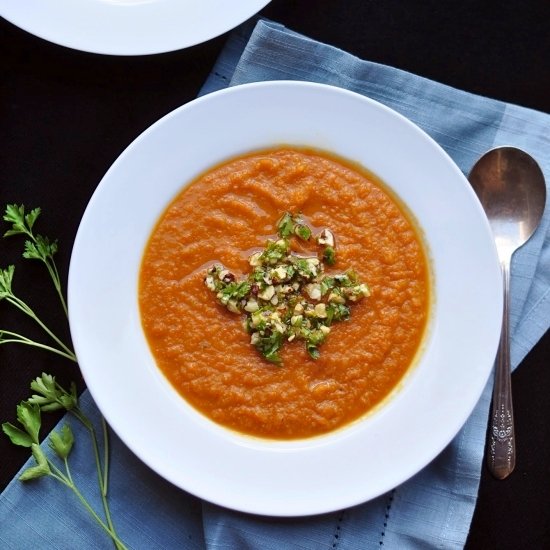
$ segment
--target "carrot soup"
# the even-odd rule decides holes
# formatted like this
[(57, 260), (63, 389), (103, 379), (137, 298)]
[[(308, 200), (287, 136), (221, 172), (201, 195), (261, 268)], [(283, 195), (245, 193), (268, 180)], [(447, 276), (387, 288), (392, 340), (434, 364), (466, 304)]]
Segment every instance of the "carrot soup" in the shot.
[(414, 361), (426, 330), (430, 304), (430, 273), (424, 244), (410, 214), (377, 178), (369, 172), (329, 154), (304, 148), (283, 147), (247, 154), (214, 167), (184, 188), (166, 209), (154, 229), (145, 250), (140, 273), (139, 300), (143, 329), (158, 367), (185, 400), (216, 423), (245, 434), (274, 439), (298, 439), (324, 434), (349, 424), (379, 405), (398, 385)]

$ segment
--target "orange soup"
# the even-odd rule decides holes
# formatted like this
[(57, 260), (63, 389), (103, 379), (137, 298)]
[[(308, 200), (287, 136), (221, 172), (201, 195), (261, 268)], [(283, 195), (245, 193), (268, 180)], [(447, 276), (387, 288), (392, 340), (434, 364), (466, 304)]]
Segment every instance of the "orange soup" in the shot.
[[(157, 365), (180, 395), (212, 421), (243, 433), (273, 439), (293, 439), (317, 436), (337, 429), (368, 413), (394, 390), (414, 361), (426, 329), (429, 312), (430, 290), (428, 263), (422, 240), (410, 216), (379, 180), (365, 170), (320, 151), (286, 147), (244, 155), (211, 169), (184, 188), (168, 207), (157, 224), (146, 247), (140, 273), (139, 301), (143, 328)], [(286, 211), (299, 212), (316, 231), (329, 227), (336, 237), (337, 262), (326, 270), (340, 273), (352, 268), (369, 287), (370, 295), (352, 306), (350, 319), (334, 325), (316, 360), (308, 354), (302, 342), (287, 342), (281, 349), (281, 365), (266, 362), (250, 343), (250, 335), (243, 329), (243, 318), (222, 307), (204, 283), (207, 269), (217, 262), (241, 278), (250, 272), (249, 256), (264, 247), (267, 239), (276, 239), (276, 222)], [(292, 242), (297, 254), (306, 251), (303, 244)]]

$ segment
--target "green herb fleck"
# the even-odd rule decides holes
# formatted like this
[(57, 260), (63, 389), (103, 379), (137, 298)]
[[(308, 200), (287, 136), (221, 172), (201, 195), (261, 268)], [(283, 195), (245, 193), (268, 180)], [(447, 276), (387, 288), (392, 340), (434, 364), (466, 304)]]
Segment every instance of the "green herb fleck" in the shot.
[(324, 251), (323, 254), (323, 259), (327, 264), (331, 266), (335, 264), (336, 260), (336, 256), (334, 248), (330, 246), (327, 246)]
[(273, 363), (280, 364), (281, 360), (279, 353), (283, 343), (283, 335), (277, 331), (267, 336), (261, 336), (255, 346), (259, 352), (263, 355), (266, 360)]
[(312, 232), (310, 228), (306, 225), (301, 224), (297, 224), (295, 227), (294, 232), (299, 238), (305, 241), (307, 241), (311, 238)]
[(294, 231), (294, 227), (295, 223), (291, 214), (286, 211), (279, 221), (277, 225), (278, 233), (282, 238), (287, 238), (292, 235)]

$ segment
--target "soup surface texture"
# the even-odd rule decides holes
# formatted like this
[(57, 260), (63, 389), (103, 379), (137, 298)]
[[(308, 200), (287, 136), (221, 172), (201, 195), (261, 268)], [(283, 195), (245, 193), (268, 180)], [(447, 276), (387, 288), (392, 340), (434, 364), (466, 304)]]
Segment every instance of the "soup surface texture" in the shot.
[[(210, 170), (182, 190), (165, 211), (151, 235), (145, 251), (140, 274), (139, 301), (144, 332), (159, 368), (179, 393), (197, 409), (217, 423), (243, 433), (273, 439), (297, 439), (323, 434), (348, 424), (376, 406), (395, 389), (414, 360), (425, 332), (429, 313), (430, 287), (428, 263), (420, 235), (402, 206), (373, 175), (323, 152), (289, 147), (252, 153), (229, 161)], [(240, 316), (227, 311), (204, 284), (206, 269), (217, 261), (240, 278), (250, 272), (249, 255), (263, 248), (268, 238), (276, 238), (276, 223), (284, 211), (301, 212), (315, 232), (329, 227), (336, 236), (337, 263), (326, 273), (353, 270), (369, 285), (371, 295), (351, 307), (351, 319), (334, 325), (316, 361), (307, 354), (303, 342), (286, 343), (282, 349), (282, 367), (265, 361), (251, 344)], [(312, 252), (309, 247), (293, 240), (292, 245), (297, 254)]]

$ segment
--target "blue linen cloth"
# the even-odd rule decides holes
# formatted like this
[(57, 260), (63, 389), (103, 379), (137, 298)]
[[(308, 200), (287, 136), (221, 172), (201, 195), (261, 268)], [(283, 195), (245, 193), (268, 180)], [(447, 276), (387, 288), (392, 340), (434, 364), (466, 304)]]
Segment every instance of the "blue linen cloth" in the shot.
[[(139, 461), (113, 434), (110, 500), (117, 532), (130, 548), (141, 549), (328, 549), (351, 550), (383, 546), (392, 549), (461, 548), (466, 540), (476, 502), (483, 456), (491, 387), (489, 383), (472, 415), (454, 440), (431, 464), (407, 482), (373, 501), (342, 511), (313, 517), (284, 519), (255, 516), (231, 511), (202, 501), (170, 485)], [(243, 25), (233, 33), (200, 93), (247, 82), (278, 79), (308, 80), (344, 87), (376, 100), (407, 116), (433, 137), (466, 174), (479, 155), (496, 145), (513, 145), (524, 149), (535, 157), (550, 182), (550, 115), (470, 94), (393, 68), (358, 59), (352, 55), (297, 34), (275, 23), (263, 21)], [(15, 478), (0, 496), (0, 547), (7, 549), (55, 548), (60, 549), (110, 549), (113, 545), (69, 491), (49, 478), (23, 484)], [(550, 211), (547, 207), (543, 223), (529, 243), (515, 255), (512, 266), (511, 294), (512, 363), (517, 366), (550, 325)], [(93, 460), (85, 431), (70, 415), (62, 421), (71, 423), (77, 442), (70, 458), (75, 481), (97, 510), (101, 509)], [(99, 413), (87, 391), (81, 398), (81, 407), (98, 423)]]

